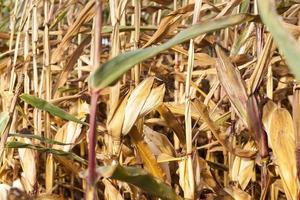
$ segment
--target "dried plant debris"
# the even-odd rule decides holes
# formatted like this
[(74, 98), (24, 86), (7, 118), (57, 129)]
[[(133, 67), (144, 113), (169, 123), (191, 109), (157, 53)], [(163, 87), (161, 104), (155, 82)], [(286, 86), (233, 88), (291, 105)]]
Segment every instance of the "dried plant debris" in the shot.
[(250, 199), (295, 200), (300, 199), (300, 168), (299, 85), (300, 71), (298, 66), (300, 62), (300, 1), (296, 0), (130, 0), (64, 0), (19, 1), (0, 0), (0, 199), (105, 199), (109, 200), (154, 199)]

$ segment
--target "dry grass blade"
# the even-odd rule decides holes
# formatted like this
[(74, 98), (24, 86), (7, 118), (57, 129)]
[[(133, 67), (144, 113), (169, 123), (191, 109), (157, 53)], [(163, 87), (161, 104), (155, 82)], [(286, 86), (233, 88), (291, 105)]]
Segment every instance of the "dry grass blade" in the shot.
[(157, 42), (168, 35), (173, 33), (176, 28), (180, 25), (181, 21), (188, 17), (189, 13), (194, 10), (194, 4), (189, 4), (185, 6), (168, 14), (165, 18), (163, 18), (157, 29), (157, 30), (148, 42), (143, 46), (144, 48), (149, 46)]
[(53, 92), (52, 90), (53, 96), (55, 99), (58, 95), (57, 94), (57, 89), (63, 86), (67, 80), (68, 76), (72, 70), (78, 59), (81, 55), (84, 49), (90, 42), (91, 38), (90, 37), (86, 37), (77, 48), (69, 59), (67, 63), (64, 67), (62, 71), (60, 73), (58, 80), (53, 87)]
[(159, 164), (157, 162), (153, 154), (144, 140), (141, 133), (140, 134), (136, 127), (133, 127), (129, 133), (129, 134), (133, 141), (137, 149), (145, 164), (145, 165), (151, 173), (154, 176), (162, 180), (166, 179), (165, 178), (165, 175)]
[(174, 132), (179, 139), (180, 140), (180, 144), (185, 145), (186, 140), (185, 139), (185, 133), (181, 123), (180, 122), (173, 114), (166, 105), (162, 104), (158, 109), (157, 107), (157, 110), (164, 119), (168, 125), (170, 127), (171, 127)]
[[(252, 178), (254, 181), (255, 175), (255, 161), (251, 159), (241, 158), (236, 156), (233, 162), (231, 172), (231, 176), (233, 181), (237, 181), (244, 191)], [(256, 149), (253, 142), (248, 142), (244, 147), (245, 150), (256, 150)]]
[(57, 47), (52, 54), (51, 59), (51, 63), (55, 63), (60, 62), (63, 57), (66, 50), (67, 50), (72, 39), (74, 37), (78, 34), (80, 28), (83, 24), (92, 19), (93, 15), (95, 14), (92, 8), (94, 8), (95, 2), (93, 1), (89, 1), (82, 10), (74, 23), (69, 27), (67, 32), (60, 43)]
[(271, 129), (267, 130), (267, 131), (271, 140), (271, 144), (272, 148), (275, 158), (275, 162), (279, 168), (279, 172), (287, 199), (292, 200), (297, 199), (299, 185), (297, 177), (295, 149), (295, 143), (294, 132), (293, 121), (291, 116), (287, 110), (282, 108), (278, 108), (272, 112), (270, 128)]
[(295, 141), (296, 151), (295, 149), (296, 154), (297, 172), (298, 180), (300, 180), (300, 117), (299, 119), (300, 113), (300, 92), (299, 88), (295, 88), (294, 94), (293, 105), (293, 119), (295, 135)]
[(116, 109), (114, 113), (111, 117), (107, 122), (107, 127), (109, 135), (113, 136), (112, 137), (113, 143), (112, 151), (113, 155), (117, 155), (119, 152), (120, 145), (121, 143), (122, 129), (125, 116), (125, 110), (127, 103), (129, 95), (129, 93), (120, 103), (118, 107)]
[(120, 193), (108, 179), (103, 179), (103, 181), (101, 182), (103, 182), (105, 186), (104, 195), (106, 200), (123, 200), (123, 198)]
[(300, 175), (300, 96), (297, 79), (300, 73), (297, 68), (299, 64), (300, 18), (300, 0), (190, 0), (13, 0), (0, 0), (0, 182), (0, 199), (85, 199), (89, 200), (108, 199), (191, 199), (212, 200), (254, 199), (289, 200), (300, 199), (300, 185), (297, 179)]
[(210, 129), (214, 136), (224, 149), (237, 156), (246, 158), (250, 158), (254, 156), (257, 152), (255, 151), (243, 150), (239, 148), (232, 148), (227, 142), (225, 138), (224, 140), (221, 136), (221, 133), (214, 122), (210, 119), (207, 109), (203, 103), (198, 100), (193, 101), (193, 105), (199, 113), (202, 119), (207, 125), (209, 129)]
[[(18, 149), (18, 152), (20, 156), (20, 160), (22, 168), (24, 172), (24, 174), (23, 176), (26, 182), (24, 185), (27, 186), (25, 189), (27, 193), (33, 192), (37, 179), (36, 180), (37, 173), (36, 164), (35, 166), (36, 153), (34, 150), (28, 149)], [(25, 138), (22, 138), (18, 141), (31, 144), (31, 142), (29, 139)]]
[[(172, 102), (165, 102), (163, 105), (167, 108), (174, 114), (175, 114), (179, 115), (184, 116), (184, 104), (179, 104)], [(192, 113), (190, 114), (192, 114), (192, 118), (194, 119), (198, 119), (200, 116), (198, 112), (192, 107), (191, 109)]]
[(131, 94), (128, 100), (125, 110), (126, 115), (125, 113), (124, 123), (122, 129), (122, 134), (127, 134), (130, 130), (136, 121), (140, 113), (144, 106), (145, 102), (146, 102), (148, 97), (151, 92), (151, 89), (154, 81), (154, 77), (150, 77), (138, 85)]
[(173, 156), (175, 155), (175, 151), (173, 146), (171, 142), (169, 141), (168, 137), (163, 134), (160, 133), (153, 130), (149, 127), (145, 125), (143, 127), (143, 132), (145, 136), (145, 139), (148, 144), (151, 143), (157, 146), (157, 147), (162, 153), (167, 154), (171, 156)]
[[(266, 131), (270, 130), (272, 124), (271, 123), (271, 118), (273, 111), (274, 111), (278, 108), (276, 104), (274, 102), (270, 101), (269, 101), (264, 105), (263, 110), (262, 121), (265, 129)], [(272, 147), (270, 141), (271, 141), (270, 134), (266, 134), (268, 135), (268, 144), (271, 148)]]
[(9, 121), (9, 112), (3, 111), (5, 112), (1, 112), (0, 115), (0, 134), (1, 136), (4, 131)]
[(247, 193), (240, 189), (236, 187), (225, 187), (224, 190), (229, 194), (236, 200), (252, 200), (252, 197)]
[(222, 86), (229, 98), (237, 114), (241, 119), (247, 127), (247, 125), (248, 117), (246, 107), (247, 109), (247, 102), (248, 98), (247, 93), (245, 87), (245, 83), (241, 76), (241, 75), (239, 71), (236, 67), (235, 68), (228, 58), (221, 49), (221, 48), (217, 46), (216, 49), (216, 53), (217, 51), (218, 58), (216, 66), (218, 77)]
[(170, 0), (151, 0), (151, 1), (164, 5), (168, 5), (172, 3), (174, 1)]
[(161, 105), (163, 103), (163, 99), (165, 94), (165, 87), (163, 83), (162, 85), (161, 85), (157, 87), (152, 89), (142, 109), (140, 113), (140, 116), (144, 116)]
[(266, 74), (268, 65), (268, 58), (272, 56), (269, 56), (271, 49), (273, 42), (272, 44), (272, 39), (271, 35), (268, 35), (266, 43), (262, 52), (262, 55), (260, 55), (259, 59), (253, 72), (249, 81), (249, 88), (248, 86), (249, 92), (247, 93), (251, 94), (255, 92), (258, 88), (262, 81), (265, 74)]

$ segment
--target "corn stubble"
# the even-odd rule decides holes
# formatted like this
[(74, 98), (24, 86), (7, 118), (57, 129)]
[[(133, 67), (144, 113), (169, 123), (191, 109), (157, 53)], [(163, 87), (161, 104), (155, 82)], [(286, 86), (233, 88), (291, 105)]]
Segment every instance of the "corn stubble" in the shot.
[(300, 48), (299, 44), (300, 28), (299, 1), (247, 0), (85, 0), (72, 1), (49, 0), (0, 0), (0, 182), (0, 199), (119, 199), (267, 199), (276, 199), (299, 200), (300, 156), (300, 90), (298, 84), (299, 78)]

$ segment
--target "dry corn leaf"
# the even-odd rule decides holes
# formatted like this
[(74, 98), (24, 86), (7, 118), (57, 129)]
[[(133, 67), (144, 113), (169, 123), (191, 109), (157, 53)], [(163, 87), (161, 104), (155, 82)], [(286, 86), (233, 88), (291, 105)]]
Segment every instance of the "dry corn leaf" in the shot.
[(173, 156), (175, 155), (175, 151), (173, 146), (171, 142), (169, 140), (167, 136), (165, 136), (165, 135), (153, 130), (149, 127), (145, 125), (143, 127), (143, 132), (145, 136), (145, 140), (148, 144), (148, 141), (150, 141), (156, 145), (160, 151), (171, 156)]
[(186, 142), (185, 137), (185, 132), (183, 127), (179, 120), (177, 119), (165, 104), (162, 104), (157, 110), (164, 119), (167, 124), (174, 132), (178, 138), (181, 144), (184, 146)]
[(216, 181), (211, 173), (210, 169), (206, 161), (202, 158), (198, 156), (197, 157), (197, 163), (199, 164), (200, 168), (200, 176), (202, 180), (201, 182), (203, 185), (203, 187), (207, 187), (211, 189), (215, 192), (218, 193), (221, 189), (221, 188)]
[(179, 161), (184, 159), (186, 158), (180, 157), (174, 157), (164, 153), (163, 153), (159, 155), (158, 154), (157, 161), (159, 163), (161, 163), (175, 161)]
[[(35, 162), (37, 156), (35, 151), (31, 149), (18, 149), (18, 152), (20, 156), (20, 161), (24, 174), (23, 178), (24, 177), (27, 183), (25, 188), (26, 192), (33, 192), (36, 181), (37, 173)], [(31, 144), (31, 140), (30, 140), (26, 138), (20, 138), (19, 141), (22, 142), (29, 144)]]
[[(183, 116), (185, 111), (184, 104), (180, 103), (179, 105), (179, 103), (171, 102), (164, 102), (164, 104), (162, 105), (164, 105), (174, 114), (182, 115)], [(196, 110), (192, 107), (191, 108), (191, 112), (192, 118), (196, 120), (200, 118), (200, 116)]]
[(76, 49), (68, 60), (68, 61), (64, 67), (61, 71), (59, 76), (52, 89), (52, 93), (54, 98), (55, 98), (58, 96), (57, 89), (63, 86), (67, 80), (68, 76), (73, 70), (74, 66), (81, 55), (85, 47), (90, 43), (91, 39), (91, 37), (86, 37)]
[(119, 191), (118, 191), (108, 179), (103, 179), (102, 182), (104, 183), (105, 187), (104, 192), (104, 196), (105, 200), (123, 200), (123, 198)]
[(200, 169), (200, 185), (197, 185), (204, 189), (208, 188), (212, 190), (215, 194), (216, 192), (216, 198), (214, 199), (231, 200), (232, 200), (231, 196), (224, 191), (223, 189), (215, 179), (215, 178), (212, 174), (209, 166), (206, 160), (205, 160), (199, 156), (197, 156), (197, 160), (195, 161), (199, 167)]
[[(224, 114), (220, 116), (212, 114), (210, 114), (210, 116), (215, 123), (220, 126), (225, 125), (226, 125), (227, 122), (230, 117), (231, 113), (229, 112), (228, 112), (224, 113)], [(199, 128), (199, 130), (204, 131), (210, 130), (209, 129), (206, 123), (202, 123)]]
[(247, 127), (247, 123), (248, 117), (246, 107), (247, 109), (247, 102), (248, 98), (247, 93), (245, 88), (245, 84), (238, 69), (235, 67), (233, 65), (223, 51), (217, 45), (216, 50), (218, 57), (216, 66), (218, 77), (222, 86), (229, 98), (237, 114), (241, 119)]
[(11, 58), (7, 57), (6, 57), (0, 60), (0, 73), (1, 75), (11, 61)]
[[(145, 136), (144, 139), (145, 141), (148, 145), (151, 151), (156, 158), (160, 155), (163, 154), (168, 154), (166, 155), (174, 156), (175, 155), (175, 151), (173, 146), (169, 140), (166, 136), (160, 133), (153, 130), (147, 126), (144, 125), (143, 128), (143, 132)], [(166, 175), (166, 182), (170, 184), (171, 184), (171, 175), (168, 163), (161, 163), (159, 164), (163, 170), (165, 175)], [(157, 158), (157, 162), (158, 162), (158, 160)]]
[(45, 173), (45, 189), (47, 193), (51, 193), (53, 189), (54, 183), (54, 168), (53, 155), (51, 154), (47, 154), (46, 158), (45, 171), (48, 173)]
[(128, 98), (130, 94), (127, 94), (125, 98), (124, 98), (116, 109), (112, 116), (107, 121), (107, 126), (108, 134), (112, 136), (113, 144), (113, 148), (112, 152), (115, 156), (119, 151), (119, 150), (121, 142), (122, 128), (125, 116), (125, 109), (127, 104)]
[(11, 186), (8, 185), (4, 183), (3, 183), (1, 184), (0, 185), (0, 199), (3, 200), (7, 200), (8, 198), (8, 194), (11, 187)]
[[(55, 144), (54, 143), (53, 148), (56, 149), (62, 150), (67, 152), (76, 144), (74, 144), (76, 140), (80, 134), (81, 133), (82, 125), (74, 122), (70, 122), (70, 121), (65, 124), (58, 130), (56, 136), (55, 134), (54, 140), (60, 142), (70, 144), (68, 145), (61, 145)], [(72, 144), (74, 145), (71, 145)]]
[(249, 194), (242, 190), (237, 187), (231, 186), (233, 187), (228, 186), (223, 189), (229, 194), (236, 200), (250, 200), (254, 199), (252, 198), (251, 197)]
[(153, 176), (154, 176), (162, 180), (166, 179), (165, 178), (165, 175), (159, 164), (157, 163), (156, 159), (150, 149), (146, 142), (144, 140), (142, 136), (139, 132), (135, 126), (134, 126), (129, 133), (129, 134), (133, 141), (136, 147), (146, 166)]
[(5, 111), (3, 112), (1, 112), (0, 115), (0, 136), (1, 136), (7, 125), (9, 121), (9, 112)]
[(54, 157), (55, 161), (56, 161), (65, 167), (65, 169), (74, 174), (77, 176), (83, 169), (80, 165), (72, 160), (70, 160), (62, 156), (60, 156), (54, 155)]
[(191, 189), (190, 182), (188, 176), (189, 178), (188, 169), (188, 160), (186, 159), (184, 159), (178, 162), (178, 164), (179, 183), (179, 184), (183, 191), (188, 192), (190, 192), (190, 194), (194, 193), (193, 189), (192, 191)]
[(298, 193), (298, 184), (296, 168), (296, 161), (295, 150), (296, 148), (295, 143), (293, 122), (292, 118), (289, 112), (285, 109), (281, 108), (276, 108), (273, 112), (271, 116), (270, 128), (267, 132), (271, 140), (270, 142), (271, 144), (274, 156), (274, 162), (279, 166), (279, 172), (287, 198), (289, 200), (296, 200)]
[(251, 76), (249, 81), (248, 94), (251, 94), (255, 92), (258, 88), (263, 80), (264, 76), (266, 75), (268, 64), (269, 58), (272, 58), (271, 49), (273, 42), (271, 34), (269, 34), (267, 38), (267, 40), (262, 52), (258, 60), (254, 70)]
[(36, 200), (64, 200), (65, 198), (63, 196), (55, 194), (51, 194), (43, 193), (41, 194), (39, 194), (36, 198)]
[(139, 84), (133, 91), (128, 99), (128, 101), (125, 110), (125, 116), (123, 125), (122, 130), (122, 134), (126, 135), (130, 130), (136, 121), (151, 91), (152, 86), (154, 81), (154, 77), (149, 77)]
[(143, 46), (146, 47), (147, 47), (160, 40), (164, 37), (174, 32), (175, 30), (180, 24), (182, 20), (189, 16), (190, 12), (194, 10), (194, 4), (189, 4), (185, 6), (172, 12), (162, 19), (157, 30), (153, 35), (149, 41)]
[(151, 1), (164, 5), (168, 5), (172, 3), (174, 1), (172, 0), (151, 0)]
[(224, 149), (228, 151), (234, 155), (246, 158), (250, 158), (254, 156), (257, 152), (258, 151), (253, 151), (241, 149), (237, 147), (235, 148), (233, 148), (230, 144), (229, 145), (227, 140), (222, 138), (221, 136), (221, 132), (219, 128), (217, 126), (210, 118), (206, 107), (202, 102), (197, 99), (195, 99), (192, 103), (192, 104), (199, 113), (199, 116), (200, 114), (202, 120), (206, 123), (208, 127), (211, 131), (213, 134), (213, 135), (222, 146)]
[[(231, 173), (231, 177), (233, 181), (237, 181), (240, 185), (243, 191), (245, 189), (250, 181), (250, 180), (254, 178), (256, 174), (255, 169), (255, 160), (245, 158), (235, 157), (232, 166)], [(249, 141), (251, 142), (247, 142), (243, 149), (248, 150), (256, 150), (256, 149), (253, 142)]]
[[(295, 141), (296, 151), (295, 149), (296, 155), (297, 173), (298, 178), (300, 181), (300, 88), (296, 87), (294, 92), (293, 103), (292, 102), (293, 108), (293, 120), (295, 135)], [(0, 132), (1, 134), (1, 130)]]
[[(268, 133), (268, 130), (270, 130), (271, 122), (271, 118), (273, 111), (274, 111), (278, 108), (276, 104), (272, 101), (269, 100), (264, 106), (263, 109), (262, 121), (265, 129)], [(267, 134), (268, 138), (268, 143), (269, 147), (271, 147), (272, 149), (271, 142), (270, 134)]]
[(89, 21), (93, 17), (95, 13), (93, 9), (94, 7), (95, 2), (93, 1), (89, 1), (81, 11), (73, 24), (69, 27), (67, 32), (60, 43), (54, 51), (51, 56), (51, 63), (54, 63), (52, 64), (59, 62), (63, 57), (66, 50), (67, 50), (72, 39), (72, 38), (78, 34), (81, 26), (85, 23)]
[[(57, 132), (54, 138), (54, 140), (62, 143), (69, 144), (74, 144), (72, 145), (62, 145), (54, 144), (53, 147), (55, 149), (64, 150), (62, 151), (68, 152), (72, 149), (75, 144), (75, 143), (81, 132), (82, 128), (83, 125), (81, 124), (70, 121), (69, 121), (60, 128)], [(89, 112), (89, 105), (85, 102), (80, 102), (78, 108), (78, 113), (76, 117), (81, 120), (85, 121), (86, 117), (86, 116)]]
[(161, 85), (157, 87), (152, 89), (141, 111), (140, 112), (139, 117), (145, 116), (147, 114), (158, 107), (162, 104), (165, 92), (165, 87), (163, 83), (162, 85)]

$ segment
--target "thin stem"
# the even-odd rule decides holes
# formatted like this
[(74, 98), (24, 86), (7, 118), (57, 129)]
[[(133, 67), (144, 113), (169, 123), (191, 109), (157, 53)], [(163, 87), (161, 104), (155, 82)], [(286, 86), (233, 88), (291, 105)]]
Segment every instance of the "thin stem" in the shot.
[[(89, 200), (94, 200), (95, 198), (96, 191), (95, 187), (96, 179), (96, 155), (95, 151), (96, 143), (96, 122), (97, 104), (99, 93), (93, 88), (91, 88), (91, 100), (90, 117), (89, 126), (90, 124), (89, 134), (88, 139), (89, 137), (88, 146), (89, 150), (88, 151), (88, 177), (87, 182), (88, 186), (87, 188), (88, 190), (86, 194), (86, 199)], [(96, 3), (96, 17), (95, 15), (94, 40), (93, 65), (94, 69), (92, 71), (100, 66), (101, 39), (102, 19), (102, 0), (97, 0)]]
[(97, 91), (92, 91), (91, 100), (90, 116), (90, 120), (89, 125), (90, 125), (89, 138), (89, 146), (88, 165), (88, 186), (92, 186), (95, 184), (96, 176), (96, 170), (95, 172), (96, 164), (95, 154), (96, 138), (96, 120), (97, 104), (98, 96), (99, 96)]
[[(186, 84), (185, 93), (185, 122), (186, 140), (187, 162), (187, 170), (189, 186), (184, 188), (184, 196), (185, 198), (194, 199), (195, 183), (193, 166), (192, 153), (192, 127), (191, 112), (190, 91), (191, 79), (191, 75), (193, 70), (194, 62), (194, 40), (192, 39), (190, 40), (189, 49), (188, 63), (187, 70)], [(193, 24), (195, 24), (199, 18), (201, 5), (202, 5), (202, 1), (200, 0), (196, 2), (194, 10), (193, 20)]]

